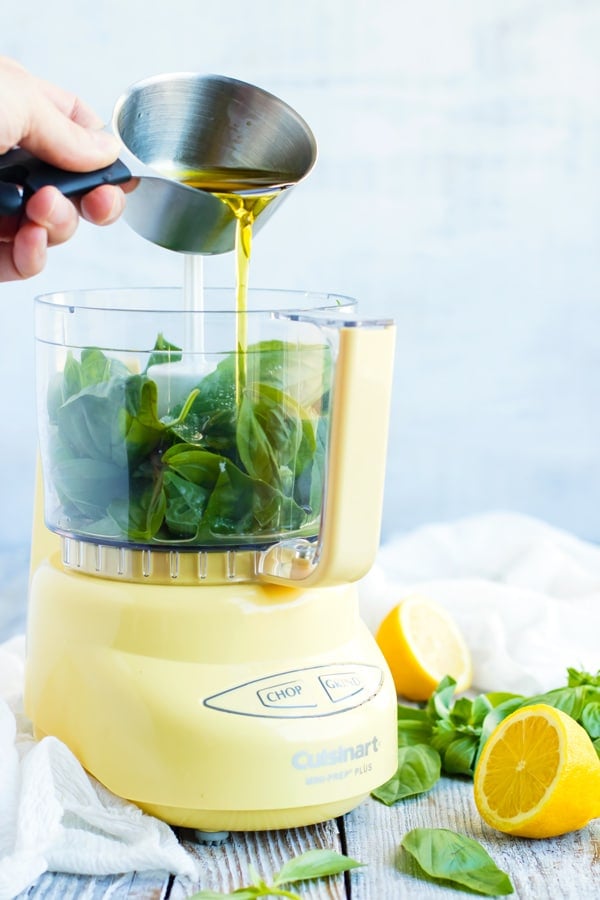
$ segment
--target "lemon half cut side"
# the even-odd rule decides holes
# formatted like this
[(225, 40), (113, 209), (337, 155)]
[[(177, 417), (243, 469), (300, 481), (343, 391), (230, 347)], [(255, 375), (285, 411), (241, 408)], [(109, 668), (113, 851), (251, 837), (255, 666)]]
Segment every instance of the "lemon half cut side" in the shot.
[(485, 744), (475, 769), (474, 778), (475, 802), (481, 816), (487, 824), (503, 832), (524, 837), (537, 838), (553, 837), (580, 829), (600, 815), (600, 760), (586, 731), (567, 714), (546, 704), (535, 704), (518, 710), (499, 723)]

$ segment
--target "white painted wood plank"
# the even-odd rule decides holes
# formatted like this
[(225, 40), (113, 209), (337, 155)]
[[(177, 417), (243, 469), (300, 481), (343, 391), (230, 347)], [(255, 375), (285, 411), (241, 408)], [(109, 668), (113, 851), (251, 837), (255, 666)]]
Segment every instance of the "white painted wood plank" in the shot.
[(164, 900), (168, 895), (168, 889), (171, 878), (165, 872), (155, 873), (130, 873), (100, 877), (50, 873), (46, 873), (31, 887), (17, 896), (16, 900), (76, 900), (107, 900), (107, 898), (121, 898), (129, 900)]
[[(341, 838), (336, 822), (332, 821), (310, 827), (266, 832), (232, 833), (224, 844), (217, 846), (203, 845), (183, 839), (184, 845), (199, 859), (202, 873), (199, 884), (194, 888), (226, 892), (249, 884), (251, 880), (248, 869), (251, 864), (266, 881), (292, 857), (314, 848), (326, 848), (341, 852)], [(302, 883), (301, 890), (303, 900), (346, 900), (344, 876)], [(168, 900), (181, 900), (191, 895), (190, 882), (176, 878)]]
[(418, 896), (420, 900), (438, 900), (457, 896), (457, 890), (418, 877), (418, 868), (409, 855), (399, 848), (403, 836), (414, 827), (446, 827), (474, 838), (482, 844), (500, 868), (508, 873), (515, 887), (514, 900), (578, 900), (600, 896), (600, 819), (581, 831), (550, 840), (535, 841), (509, 837), (496, 832), (483, 823), (474, 805), (471, 782), (443, 777), (433, 790), (424, 795), (406, 800), (391, 809), (371, 799), (344, 818), (347, 854), (368, 864), (363, 877), (353, 880), (352, 900), (401, 900)]

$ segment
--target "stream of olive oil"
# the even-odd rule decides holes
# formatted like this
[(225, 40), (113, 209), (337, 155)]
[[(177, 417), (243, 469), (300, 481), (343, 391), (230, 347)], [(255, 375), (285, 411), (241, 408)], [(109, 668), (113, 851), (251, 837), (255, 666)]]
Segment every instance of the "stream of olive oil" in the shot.
[[(236, 348), (235, 389), (238, 406), (246, 383), (246, 354), (248, 342), (248, 291), (253, 225), (257, 217), (281, 191), (293, 181), (287, 173), (251, 169), (214, 168), (178, 173), (177, 180), (189, 186), (212, 193), (230, 208), (236, 220), (235, 243)], [(202, 282), (200, 277), (198, 284), (184, 284), (184, 294), (191, 299), (191, 307), (195, 312), (203, 309)], [(194, 277), (194, 265), (186, 265), (185, 278), (187, 282)]]

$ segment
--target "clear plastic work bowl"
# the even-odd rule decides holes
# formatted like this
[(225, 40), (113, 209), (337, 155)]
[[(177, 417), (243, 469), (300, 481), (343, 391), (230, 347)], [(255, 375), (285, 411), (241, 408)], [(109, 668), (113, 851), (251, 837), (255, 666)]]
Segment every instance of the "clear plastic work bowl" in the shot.
[(284, 538), (317, 536), (320, 527), (329, 427), (330, 396), (336, 341), (307, 314), (350, 314), (355, 301), (338, 295), (282, 291), (250, 291), (248, 314), (236, 314), (233, 289), (205, 289), (203, 311), (184, 309), (182, 290), (175, 288), (135, 288), (111, 290), (83, 290), (39, 296), (35, 304), (35, 320), (38, 416), (47, 527), (60, 535), (98, 543), (141, 548), (214, 549), (265, 547)]

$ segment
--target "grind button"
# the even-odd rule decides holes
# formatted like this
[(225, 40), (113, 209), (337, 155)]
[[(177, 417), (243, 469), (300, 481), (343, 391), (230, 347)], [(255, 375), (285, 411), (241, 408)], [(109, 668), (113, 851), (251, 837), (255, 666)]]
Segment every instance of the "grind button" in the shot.
[(319, 676), (319, 680), (332, 703), (340, 703), (352, 697), (355, 697), (365, 690), (365, 685), (358, 670), (346, 670), (334, 672)]
[(310, 697), (304, 681), (300, 679), (293, 680), (270, 685), (257, 691), (258, 696), (263, 706), (273, 709), (308, 708), (316, 706), (314, 699)]

